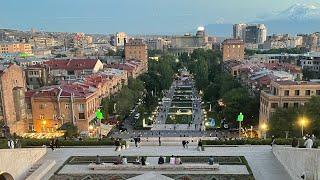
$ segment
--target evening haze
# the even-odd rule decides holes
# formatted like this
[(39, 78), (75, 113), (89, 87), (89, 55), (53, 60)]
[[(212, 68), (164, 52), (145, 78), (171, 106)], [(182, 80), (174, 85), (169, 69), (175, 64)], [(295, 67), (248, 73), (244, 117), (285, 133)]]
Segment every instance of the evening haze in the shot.
[(30, 0), (26, 1), (16, 0), (2, 1), (0, 15), (0, 28), (12, 28), (26, 30), (32, 28), (45, 31), (61, 31), (76, 32), (80, 31), (90, 33), (110, 33), (118, 31), (125, 31), (132, 34), (177, 34), (187, 32), (192, 32), (198, 26), (205, 26), (209, 24), (229, 24), (243, 22), (252, 22), (262, 17), (267, 17), (285, 10), (296, 3), (314, 3), (320, 1), (296, 0), (224, 0), (161, 0), (114, 0), (110, 1), (102, 0), (52, 0), (48, 1), (40, 0)]

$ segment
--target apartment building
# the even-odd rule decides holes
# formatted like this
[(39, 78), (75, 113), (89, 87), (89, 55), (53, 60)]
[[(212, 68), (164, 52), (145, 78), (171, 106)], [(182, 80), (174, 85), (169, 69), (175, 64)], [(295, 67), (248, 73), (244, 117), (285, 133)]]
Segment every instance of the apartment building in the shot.
[(320, 96), (320, 83), (316, 82), (296, 81), (271, 81), (270, 87), (268, 91), (261, 91), (260, 98), (260, 105), (259, 122), (260, 124), (265, 123), (269, 121), (272, 114), (278, 108), (284, 108), (293, 107), (297, 108), (305, 103), (313, 96)]
[(60, 128), (63, 124), (67, 123), (71, 123), (78, 127), (79, 132), (88, 131), (89, 125), (91, 121), (95, 118), (95, 113), (97, 109), (100, 105), (100, 100), (98, 96), (97, 92), (87, 86), (87, 87), (77, 84), (64, 84), (66, 85), (48, 86), (41, 89), (42, 90), (34, 91), (30, 96), (30, 102), (32, 114), (33, 127), (36, 132), (53, 132)]
[(222, 43), (223, 61), (234, 60), (240, 60), (240, 61), (244, 59), (244, 54), (245, 54), (244, 50), (245, 48), (243, 40), (237, 39), (227, 39)]
[(24, 43), (0, 43), (0, 54), (5, 53), (26, 53), (30, 54), (32, 53), (32, 49), (30, 44)]
[(125, 45), (125, 60), (127, 61), (135, 59), (136, 60), (140, 60), (143, 62), (147, 62), (148, 60), (147, 46), (143, 41), (142, 39), (130, 39)]

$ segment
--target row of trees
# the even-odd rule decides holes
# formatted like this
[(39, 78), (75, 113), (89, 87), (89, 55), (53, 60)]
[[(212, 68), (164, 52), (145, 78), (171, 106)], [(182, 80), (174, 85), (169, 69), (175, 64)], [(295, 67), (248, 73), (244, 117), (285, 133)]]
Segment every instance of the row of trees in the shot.
[(314, 96), (303, 106), (296, 108), (291, 107), (286, 109), (282, 108), (277, 109), (273, 114), (270, 119), (270, 133), (280, 137), (284, 137), (288, 132), (290, 136), (294, 136), (298, 137), (301, 136), (301, 123), (302, 117), (305, 121), (304, 129), (306, 133), (311, 134), (315, 134), (320, 137), (320, 113), (319, 109), (320, 105), (320, 96)]
[[(231, 124), (235, 124), (235, 120), (240, 111), (245, 115), (246, 119), (244, 122), (244, 124), (256, 125), (258, 121), (259, 109), (259, 99), (256, 97), (251, 97), (247, 89), (241, 86), (238, 81), (234, 79), (231, 75), (222, 71), (222, 68), (220, 63), (222, 56), (220, 51), (207, 50), (201, 49), (197, 49), (189, 56), (186, 54), (182, 54), (179, 59), (181, 59), (183, 64), (193, 73), (196, 82), (196, 86), (198, 90), (203, 92), (204, 101), (211, 102), (214, 106), (215, 114), (215, 118), (220, 119), (225, 119)], [(222, 100), (225, 106), (222, 107), (217, 104), (218, 100)]]

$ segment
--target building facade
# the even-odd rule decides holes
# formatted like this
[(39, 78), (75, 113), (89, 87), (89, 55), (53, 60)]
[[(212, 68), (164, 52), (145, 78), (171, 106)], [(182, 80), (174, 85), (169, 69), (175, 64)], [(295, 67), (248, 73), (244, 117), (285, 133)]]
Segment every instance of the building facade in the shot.
[(320, 96), (320, 83), (316, 82), (294, 81), (271, 81), (270, 87), (268, 91), (261, 91), (260, 98), (259, 124), (268, 123), (273, 112), (278, 108), (285, 108), (292, 107), (297, 108), (303, 105), (313, 96)]
[(30, 54), (32, 53), (32, 49), (30, 44), (24, 43), (0, 43), (0, 54), (5, 53), (26, 53)]
[(122, 47), (126, 44), (127, 40), (127, 34), (124, 32), (117, 32), (115, 36), (115, 46), (120, 47)]
[(148, 60), (147, 46), (142, 39), (130, 39), (125, 45), (125, 60), (128, 61), (133, 59), (140, 60), (143, 62), (147, 62)]
[(0, 121), (2, 121), (10, 128), (10, 132), (20, 134), (27, 132), (26, 112), (25, 109), (25, 92), (26, 88), (25, 79), (24, 73), (21, 67), (11, 64), (7, 66), (1, 66), (0, 75)]
[(227, 39), (222, 43), (223, 61), (232, 60), (243, 60), (244, 58), (244, 54), (245, 54), (244, 50), (245, 48), (244, 43), (242, 40), (238, 39)]

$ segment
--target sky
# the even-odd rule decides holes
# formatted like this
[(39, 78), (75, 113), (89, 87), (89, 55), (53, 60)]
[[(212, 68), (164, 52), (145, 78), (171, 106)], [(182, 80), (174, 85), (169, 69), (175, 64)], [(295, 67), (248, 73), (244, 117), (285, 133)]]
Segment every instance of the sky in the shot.
[(250, 22), (259, 17), (265, 16), (282, 11), (297, 3), (303, 3), (320, 2), (320, 0), (7, 0), (0, 3), (0, 28), (11, 28), (24, 30), (28, 30), (32, 28), (42, 31), (101, 33), (107, 34), (122, 31), (132, 34), (176, 34), (188, 32), (195, 30), (199, 26), (204, 26), (208, 24), (220, 23), (229, 24), (227, 23)]

